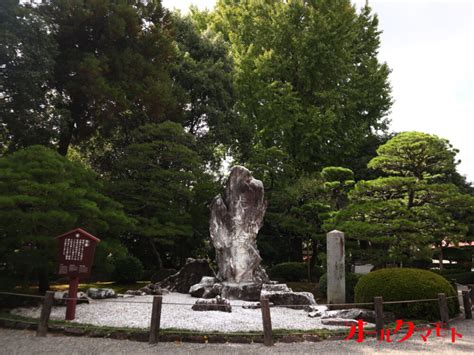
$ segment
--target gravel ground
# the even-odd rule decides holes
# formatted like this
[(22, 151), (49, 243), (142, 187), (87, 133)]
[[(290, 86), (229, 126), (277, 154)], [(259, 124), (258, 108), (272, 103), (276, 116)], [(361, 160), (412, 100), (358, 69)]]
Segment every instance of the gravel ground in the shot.
[(402, 343), (381, 343), (372, 339), (368, 339), (361, 343), (353, 341), (331, 340), (314, 343), (298, 343), (288, 344), (278, 343), (272, 347), (266, 347), (260, 344), (220, 344), (164, 343), (153, 345), (131, 341), (81, 337), (51, 336), (44, 338), (37, 338), (32, 331), (0, 329), (1, 354), (145, 354), (167, 353), (178, 354), (259, 354), (288, 353), (295, 354), (306, 353), (329, 354), (412, 354), (472, 354), (474, 350), (474, 320), (464, 321), (452, 323), (457, 332), (463, 334), (463, 339), (457, 339), (453, 345), (450, 337), (443, 338), (430, 336), (425, 344), (418, 335)]
[[(190, 306), (197, 300), (189, 295), (177, 293), (170, 293), (163, 297), (161, 328), (173, 328), (208, 331), (232, 332), (256, 330), (262, 331), (261, 309), (244, 309), (239, 306), (246, 302), (236, 300), (231, 301), (233, 308), (231, 313), (212, 311), (203, 312), (193, 311)], [(74, 322), (79, 323), (103, 326), (145, 328), (149, 327), (151, 312), (152, 296), (139, 296), (134, 298), (99, 300), (94, 300), (89, 304), (77, 304), (76, 317)], [(332, 329), (344, 329), (345, 327), (322, 325), (320, 318), (309, 318), (307, 311), (276, 307), (271, 307), (271, 316), (273, 329), (299, 329), (304, 330), (321, 328)], [(40, 308), (19, 308), (12, 311), (13, 314), (37, 318), (40, 313)], [(51, 319), (64, 320), (65, 307), (54, 307), (51, 314)], [(165, 303), (184, 303), (187, 305), (173, 305)], [(126, 301), (131, 303), (121, 303)]]

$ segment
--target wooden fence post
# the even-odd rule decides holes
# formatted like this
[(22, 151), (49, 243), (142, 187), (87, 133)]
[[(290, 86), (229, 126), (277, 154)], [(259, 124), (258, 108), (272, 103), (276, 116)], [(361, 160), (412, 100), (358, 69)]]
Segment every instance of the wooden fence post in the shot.
[(470, 291), (462, 291), (463, 304), (464, 308), (465, 315), (465, 319), (472, 319), (472, 307), (470, 295)]
[(376, 323), (376, 330), (377, 334), (376, 336), (378, 337), (384, 327), (384, 323), (383, 304), (383, 297), (374, 297), (374, 307)]
[(153, 344), (157, 343), (159, 338), (160, 323), (161, 317), (162, 301), (162, 297), (163, 296), (159, 295), (153, 297), (153, 301), (151, 318), (150, 329), (149, 340), (149, 344)]
[(271, 317), (270, 313), (269, 300), (266, 298), (261, 297), (260, 302), (262, 314), (263, 327), (264, 335), (264, 345), (269, 346), (273, 346), (272, 332)]
[(47, 333), (48, 329), (48, 324), (49, 320), (54, 299), (54, 292), (52, 291), (47, 291), (44, 297), (39, 323), (37, 329), (36, 336), (41, 337), (45, 337)]
[(446, 295), (443, 293), (439, 293), (438, 296), (438, 303), (439, 305), (441, 322), (446, 324), (446, 327), (450, 328), (449, 327), (449, 312), (447, 300)]

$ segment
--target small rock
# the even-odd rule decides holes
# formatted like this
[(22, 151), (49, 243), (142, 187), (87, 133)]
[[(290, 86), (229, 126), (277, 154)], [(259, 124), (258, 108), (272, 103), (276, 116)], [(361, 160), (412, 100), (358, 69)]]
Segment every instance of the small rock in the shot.
[(329, 309), (327, 306), (323, 305), (309, 305), (305, 307), (304, 310), (308, 312), (318, 312), (322, 314), (325, 314)]
[(315, 311), (308, 313), (308, 317), (315, 318), (321, 317), (323, 314), (323, 312)]
[(166, 289), (162, 288), (157, 284), (148, 284), (148, 285), (140, 289), (140, 291), (144, 292), (145, 294), (152, 295), (161, 295), (169, 293), (170, 292)]
[(204, 298), (213, 298), (220, 295), (220, 290), (215, 283), (216, 279), (213, 277), (204, 276), (199, 283), (194, 285), (190, 287), (189, 292), (193, 297)]
[(114, 290), (109, 288), (89, 288), (86, 293), (89, 298), (96, 299), (116, 298), (117, 296)]
[(358, 321), (354, 320), (354, 319), (334, 318), (329, 318), (327, 319), (322, 319), (321, 322), (324, 325), (343, 326), (347, 326), (358, 325)]
[(192, 309), (195, 311), (213, 311), (211, 310), (226, 312), (232, 312), (232, 308), (230, 302), (226, 299), (219, 296), (218, 296), (212, 299), (198, 299), (194, 305), (193, 304)]

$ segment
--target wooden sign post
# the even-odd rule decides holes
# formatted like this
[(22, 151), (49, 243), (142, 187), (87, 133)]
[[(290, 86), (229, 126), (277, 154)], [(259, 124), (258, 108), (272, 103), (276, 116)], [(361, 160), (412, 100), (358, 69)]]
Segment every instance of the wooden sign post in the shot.
[(66, 314), (66, 320), (71, 320), (75, 319), (75, 314), (77, 299), (77, 293), (80, 277), (89, 277), (93, 261), (96, 245), (101, 240), (79, 228), (73, 230), (56, 237), (59, 242), (59, 268), (58, 275), (69, 275), (69, 287)]

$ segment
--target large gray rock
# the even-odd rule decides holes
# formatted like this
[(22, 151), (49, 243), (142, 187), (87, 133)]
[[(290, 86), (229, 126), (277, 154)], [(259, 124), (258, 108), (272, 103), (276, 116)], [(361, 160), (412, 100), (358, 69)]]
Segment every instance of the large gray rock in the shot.
[(248, 301), (256, 301), (260, 300), (260, 297), (262, 285), (261, 283), (232, 283), (224, 282), (222, 284), (221, 295), (226, 298), (231, 299), (236, 299)]
[(314, 295), (308, 292), (294, 292), (276, 291), (272, 292), (266, 291), (262, 291), (261, 296), (267, 298), (271, 302), (278, 306), (279, 305), (288, 307), (294, 309), (307, 309), (311, 305), (315, 305), (317, 304), (314, 298)]
[(215, 275), (213, 271), (208, 264), (207, 260), (203, 259), (198, 259), (188, 258), (184, 267), (175, 274), (168, 277), (162, 281), (156, 284), (161, 288), (165, 288), (171, 291), (175, 291), (181, 293), (188, 293), (191, 286), (199, 283), (204, 276), (210, 276), (214, 277)]
[(232, 308), (230, 302), (226, 299), (219, 296), (218, 296), (212, 299), (198, 299), (194, 305), (193, 304), (192, 309), (195, 311), (213, 311), (232, 312)]
[(216, 251), (216, 257), (219, 270), (217, 276), (219, 281), (231, 283), (252, 283), (261, 284), (269, 281), (267, 274), (260, 265), (261, 260), (256, 243), (257, 234), (262, 225), (267, 204), (264, 198), (264, 190), (262, 181), (253, 178), (249, 170), (241, 166), (234, 166), (231, 171), (224, 194), (216, 196), (211, 204), (210, 233), (211, 239)]

